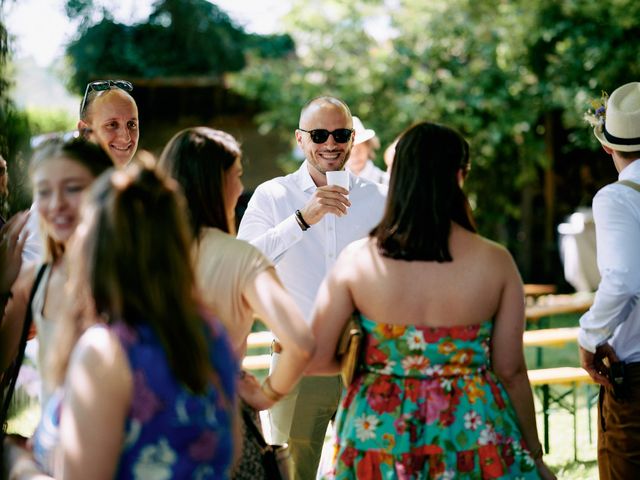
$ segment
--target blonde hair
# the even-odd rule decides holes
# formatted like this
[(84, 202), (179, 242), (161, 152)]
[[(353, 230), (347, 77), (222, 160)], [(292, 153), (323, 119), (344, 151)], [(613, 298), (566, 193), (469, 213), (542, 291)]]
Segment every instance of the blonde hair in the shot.
[[(97, 177), (106, 170), (114, 166), (112, 161), (101, 147), (82, 138), (73, 138), (67, 141), (61, 137), (45, 140), (34, 152), (29, 163), (29, 174), (32, 179), (36, 170), (48, 161), (63, 158), (78, 163), (87, 169), (93, 177)], [(42, 238), (44, 246), (43, 261), (50, 263), (57, 261), (64, 253), (64, 245), (54, 240), (48, 233), (42, 218), (40, 218), (40, 231), (43, 232)]]

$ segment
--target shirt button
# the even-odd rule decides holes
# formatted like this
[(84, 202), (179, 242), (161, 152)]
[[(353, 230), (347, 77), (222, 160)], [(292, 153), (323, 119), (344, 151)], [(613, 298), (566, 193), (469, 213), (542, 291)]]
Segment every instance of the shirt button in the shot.
[(328, 253), (328, 258), (332, 259), (334, 258), (334, 254), (332, 253)]

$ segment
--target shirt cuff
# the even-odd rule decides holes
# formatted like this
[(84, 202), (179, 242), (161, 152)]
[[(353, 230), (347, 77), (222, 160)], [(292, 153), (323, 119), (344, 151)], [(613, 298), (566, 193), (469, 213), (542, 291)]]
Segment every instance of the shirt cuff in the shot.
[(607, 342), (610, 337), (609, 332), (602, 329), (590, 329), (580, 328), (578, 335), (578, 343), (583, 349), (592, 353), (595, 353), (597, 347)]
[(288, 217), (277, 226), (278, 236), (282, 239), (284, 239), (284, 242), (287, 248), (301, 240), (303, 236), (303, 232), (300, 227), (295, 217), (294, 213)]

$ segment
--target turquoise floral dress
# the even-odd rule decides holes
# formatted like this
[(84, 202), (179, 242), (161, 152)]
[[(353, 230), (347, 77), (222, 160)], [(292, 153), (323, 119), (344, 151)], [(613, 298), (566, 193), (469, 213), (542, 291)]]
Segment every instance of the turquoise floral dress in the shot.
[(492, 323), (488, 321), (478, 325), (459, 327), (424, 327), (381, 324), (360, 316), (364, 332), (364, 349), (358, 373), (350, 387), (343, 394), (336, 421), (337, 439), (332, 477), (343, 479), (450, 479), (539, 478), (535, 465), (523, 442), (514, 410), (504, 389), (490, 368), (489, 347)]

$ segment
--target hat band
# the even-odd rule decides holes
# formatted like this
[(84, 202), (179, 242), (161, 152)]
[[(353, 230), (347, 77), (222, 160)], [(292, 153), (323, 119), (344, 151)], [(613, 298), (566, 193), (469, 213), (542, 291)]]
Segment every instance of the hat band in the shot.
[(611, 134), (607, 130), (605, 125), (603, 129), (604, 138), (611, 143), (621, 145), (635, 145), (640, 144), (640, 137), (630, 138), (623, 138), (617, 137)]

